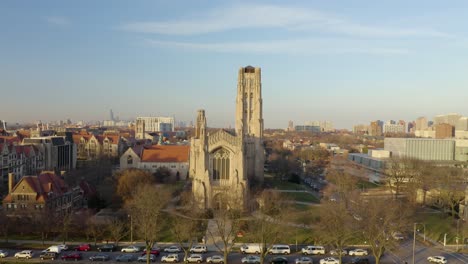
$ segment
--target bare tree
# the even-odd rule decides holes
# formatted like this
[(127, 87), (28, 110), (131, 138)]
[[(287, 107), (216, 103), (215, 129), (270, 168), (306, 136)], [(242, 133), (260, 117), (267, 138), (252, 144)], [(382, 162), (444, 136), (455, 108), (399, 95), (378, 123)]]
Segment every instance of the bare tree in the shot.
[(10, 234), (14, 226), (15, 220), (14, 218), (10, 217), (8, 217), (5, 211), (6, 210), (0, 210), (0, 230), (4, 237), (6, 243), (7, 241), (8, 243)]
[(106, 227), (103, 223), (99, 223), (95, 218), (91, 217), (87, 219), (86, 224), (85, 233), (92, 238), (94, 242), (94, 246), (96, 246), (98, 240), (103, 238), (106, 232)]
[(383, 198), (381, 199), (375, 198), (368, 200), (362, 200), (356, 203), (354, 210), (361, 217), (354, 220), (356, 230), (360, 230), (363, 238), (368, 244), (372, 253), (376, 260), (376, 264), (380, 264), (380, 259), (385, 249), (390, 249), (396, 246), (396, 242), (391, 236), (396, 232), (404, 232), (408, 230), (410, 225), (409, 222), (411, 218), (411, 211), (407, 206), (408, 203), (401, 202), (393, 199)]
[[(391, 161), (386, 163), (386, 167), (385, 172), (387, 179), (387, 183), (394, 196), (396, 200), (400, 195), (404, 186), (412, 183), (416, 183), (420, 178), (422, 171), (422, 166), (423, 162), (419, 160), (411, 158), (404, 157), (402, 158), (392, 158)], [(410, 193), (410, 195), (414, 195), (414, 193)]]
[(287, 206), (291, 204), (285, 204), (285, 198), (278, 192), (265, 190), (257, 197), (258, 209), (253, 215), (253, 219), (249, 221), (249, 228), (252, 240), (259, 244), (261, 248), (260, 257), (260, 263), (263, 264), (267, 255), (269, 253), (267, 249), (269, 245), (277, 243), (281, 238), (285, 228), (289, 228), (286, 222)]
[(321, 208), (320, 221), (320, 227), (319, 234), (323, 241), (328, 244), (332, 246), (337, 252), (340, 263), (342, 262), (343, 250), (356, 235), (356, 231), (352, 224), (354, 219), (352, 217), (348, 212), (344, 201), (340, 200), (339, 201), (333, 202), (329, 201), (324, 203)]
[[(219, 200), (219, 208), (213, 211), (214, 218), (208, 222), (208, 227), (207, 229), (209, 234), (215, 243), (214, 244), (220, 252), (223, 252), (224, 259), (224, 263), (227, 264), (228, 262), (228, 256), (232, 249), (235, 244), (237, 237), (237, 233), (239, 229), (241, 221), (242, 209), (237, 207), (240, 203), (236, 199), (232, 199), (226, 195), (228, 194), (223, 195), (219, 194), (221, 196)], [(217, 240), (222, 244), (219, 244)]]
[(126, 236), (129, 234), (127, 223), (121, 219), (117, 217), (111, 218), (113, 219), (108, 220), (106, 227), (107, 227), (107, 232), (111, 239), (115, 242), (116, 246), (117, 246), (120, 241)]
[(64, 212), (57, 218), (58, 222), (57, 227), (62, 237), (62, 240), (64, 244), (68, 241), (68, 237), (69, 233), (72, 228), (73, 222), (73, 217), (71, 212)]
[(456, 209), (465, 196), (465, 192), (466, 184), (464, 183), (464, 179), (463, 170), (456, 168), (440, 167), (433, 171), (437, 174), (436, 181), (436, 187), (438, 191), (439, 197), (438, 201), (441, 207), (449, 208), (451, 214), (453, 219), (459, 216), (459, 211), (458, 213)]
[(335, 169), (329, 171), (326, 176), (327, 178), (334, 186), (335, 191), (338, 193), (340, 201), (344, 201), (345, 208), (349, 208), (349, 202), (352, 197), (356, 196), (357, 189), (356, 189), (358, 178), (343, 171), (344, 170)]
[(185, 260), (188, 256), (189, 251), (193, 244), (197, 239), (197, 235), (199, 232), (198, 228), (200, 224), (199, 220), (195, 218), (185, 216), (173, 215), (174, 216), (172, 220), (172, 226), (171, 230), (177, 242), (184, 252), (184, 258)]
[(51, 211), (46, 208), (45, 208), (39, 212), (38, 213), (32, 220), (33, 221), (33, 225), (35, 228), (36, 232), (38, 232), (41, 236), (42, 245), (44, 245), (45, 241), (48, 237), (49, 233), (51, 233), (56, 223), (55, 222), (55, 218), (51, 216)]
[(171, 195), (167, 188), (155, 185), (139, 185), (132, 196), (133, 198), (127, 202), (126, 206), (132, 217), (135, 230), (139, 237), (144, 240), (147, 257), (147, 263), (150, 264), (150, 252), (157, 240), (164, 220), (163, 210), (170, 200)]

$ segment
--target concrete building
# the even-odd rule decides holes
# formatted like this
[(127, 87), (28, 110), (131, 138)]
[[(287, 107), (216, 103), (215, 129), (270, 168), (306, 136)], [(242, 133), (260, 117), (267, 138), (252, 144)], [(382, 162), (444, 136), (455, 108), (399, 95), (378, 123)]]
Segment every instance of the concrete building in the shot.
[(416, 119), (415, 124), (415, 130), (426, 130), (428, 127), (428, 121), (426, 117), (420, 117)]
[(369, 127), (369, 131), (368, 131), (370, 136), (382, 136), (383, 130), (380, 119), (376, 121), (373, 121), (371, 122)]
[(385, 123), (383, 127), (383, 132), (386, 133), (405, 133), (405, 125), (399, 124), (393, 124)]
[(228, 206), (223, 202), (227, 199), (232, 202), (229, 206), (247, 209), (248, 189), (251, 182), (263, 182), (264, 162), (263, 131), (263, 123), (262, 104), (261, 69), (248, 66), (239, 70), (238, 75), (235, 124), (235, 132), (233, 133), (223, 130), (208, 134), (204, 110), (199, 110), (195, 130), (195, 136), (191, 139), (190, 152), (190, 176), (193, 180), (192, 187), (194, 198), (201, 208), (218, 208)]
[(384, 149), (391, 152), (392, 156), (399, 157), (406, 157), (418, 159), (422, 160), (435, 161), (455, 161), (455, 140), (447, 139), (432, 139), (410, 138), (384, 138)]
[(463, 117), (459, 119), (455, 127), (455, 138), (460, 139), (468, 139), (468, 117)]
[(443, 123), (448, 124), (452, 126), (456, 126), (457, 123), (460, 118), (463, 116), (457, 113), (448, 113), (450, 114), (442, 115), (438, 115), (434, 117), (434, 125), (443, 124)]
[(452, 125), (445, 123), (435, 124), (435, 137), (436, 139), (440, 139), (453, 138), (454, 136), (454, 128)]
[(173, 132), (175, 128), (175, 122), (173, 117), (137, 117), (136, 121), (135, 130), (136, 133), (135, 136), (138, 139), (143, 139), (144, 133), (153, 132)]
[(304, 126), (315, 127), (319, 127), (320, 131), (319, 132), (335, 132), (333, 124), (331, 121), (307, 121), (309, 122), (305, 122)]
[(51, 136), (45, 137), (27, 138), (23, 139), (22, 145), (31, 145), (36, 147), (42, 154), (44, 158), (44, 169), (53, 171), (58, 170), (63, 170), (68, 171), (76, 168), (77, 154), (77, 148), (73, 141), (70, 133), (70, 137), (66, 136)]
[(321, 128), (319, 126), (301, 125), (296, 125), (294, 129), (295, 131), (300, 132), (313, 132), (317, 133), (321, 132)]
[(369, 127), (368, 125), (360, 124), (358, 125), (353, 126), (353, 133), (356, 134), (362, 134), (360, 135), (368, 134)]

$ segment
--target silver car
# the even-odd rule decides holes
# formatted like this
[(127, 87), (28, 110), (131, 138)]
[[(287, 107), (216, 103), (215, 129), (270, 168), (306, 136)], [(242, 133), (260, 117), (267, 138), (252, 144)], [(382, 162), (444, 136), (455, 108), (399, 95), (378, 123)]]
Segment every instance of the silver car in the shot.
[(212, 256), (207, 258), (207, 263), (214, 263), (219, 264), (217, 263), (223, 264), (224, 262), (224, 257), (220, 255), (214, 255)]
[(3, 258), (8, 256), (8, 252), (4, 250), (0, 250), (0, 258)]
[(259, 264), (260, 262), (260, 257), (256, 256), (247, 256), (243, 258), (242, 257), (241, 262), (244, 264)]
[(301, 257), (296, 259), (295, 260), (295, 264), (312, 264), (313, 262), (311, 258), (307, 257)]

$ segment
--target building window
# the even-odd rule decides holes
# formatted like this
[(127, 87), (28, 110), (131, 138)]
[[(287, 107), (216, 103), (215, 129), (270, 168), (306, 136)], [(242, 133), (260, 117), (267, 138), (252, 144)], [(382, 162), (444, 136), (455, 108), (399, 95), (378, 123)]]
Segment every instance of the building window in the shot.
[(127, 158), (127, 163), (128, 165), (132, 165), (133, 163), (133, 159), (131, 155), (130, 154)]
[(213, 180), (229, 179), (230, 169), (230, 160), (229, 156), (230, 156), (228, 151), (222, 148), (220, 148), (212, 154), (212, 170)]

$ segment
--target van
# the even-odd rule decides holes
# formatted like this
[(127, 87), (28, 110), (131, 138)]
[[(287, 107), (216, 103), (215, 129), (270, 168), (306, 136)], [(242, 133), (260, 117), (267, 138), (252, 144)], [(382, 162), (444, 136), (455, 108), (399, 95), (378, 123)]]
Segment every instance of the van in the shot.
[(311, 245), (313, 246), (308, 246), (304, 248), (302, 248), (302, 254), (307, 255), (324, 255), (326, 252), (324, 247), (322, 246), (315, 246)]
[(289, 245), (273, 245), (269, 250), (268, 252), (271, 254), (290, 254), (290, 250), (291, 252)]
[(260, 244), (243, 244), (240, 249), (241, 253), (246, 254), (260, 254), (262, 252), (262, 248)]
[(49, 252), (59, 254), (61, 253), (61, 247), (59, 246), (50, 246), (50, 247), (42, 251), (43, 253), (47, 253)]

